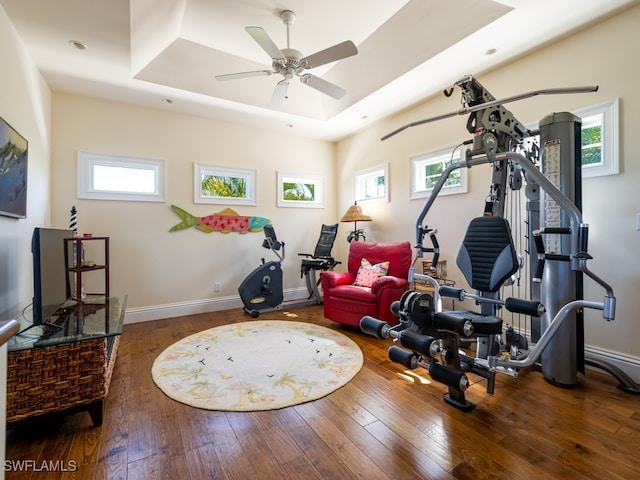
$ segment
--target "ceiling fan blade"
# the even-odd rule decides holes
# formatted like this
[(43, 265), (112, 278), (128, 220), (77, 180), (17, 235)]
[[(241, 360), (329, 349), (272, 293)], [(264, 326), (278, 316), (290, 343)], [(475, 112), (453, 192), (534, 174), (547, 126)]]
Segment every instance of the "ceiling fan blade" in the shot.
[(300, 77), (301, 82), (311, 87), (336, 99), (341, 99), (347, 92), (346, 90), (328, 81), (316, 76), (309, 74), (305, 74)]
[(356, 55), (358, 51), (355, 45), (352, 41), (345, 41), (315, 53), (302, 59), (302, 63), (306, 61), (306, 68), (314, 68), (338, 60), (351, 56)]
[(285, 61), (287, 59), (285, 57), (266, 32), (262, 27), (249, 26), (244, 28), (252, 37), (270, 57), (274, 60), (281, 60)]
[(256, 71), (252, 71), (242, 72), (229, 74), (215, 75), (216, 80), (221, 81), (233, 80), (243, 78), (247, 78), (261, 76), (268, 76), (273, 74), (274, 72), (267, 70), (260, 70)]
[(288, 80), (281, 80), (276, 86), (269, 104), (269, 109), (276, 109), (280, 107), (284, 100), (287, 96), (287, 92), (289, 83)]

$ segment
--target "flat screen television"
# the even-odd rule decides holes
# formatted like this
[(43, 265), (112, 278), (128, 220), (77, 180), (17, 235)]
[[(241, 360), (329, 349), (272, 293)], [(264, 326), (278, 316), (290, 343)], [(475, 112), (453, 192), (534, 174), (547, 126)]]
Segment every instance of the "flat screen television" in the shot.
[(33, 325), (48, 324), (50, 319), (70, 297), (70, 289), (69, 284), (70, 278), (66, 263), (67, 259), (73, 259), (71, 252), (65, 259), (65, 248), (73, 248), (73, 243), (63, 241), (73, 236), (72, 230), (44, 228), (38, 227), (33, 231), (32, 242), (34, 291), (33, 304)]

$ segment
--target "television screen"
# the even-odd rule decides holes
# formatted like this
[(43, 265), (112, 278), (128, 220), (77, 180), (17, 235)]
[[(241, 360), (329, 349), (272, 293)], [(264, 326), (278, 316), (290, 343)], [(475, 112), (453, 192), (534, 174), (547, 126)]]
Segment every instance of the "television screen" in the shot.
[[(66, 302), (70, 295), (69, 282), (69, 274), (65, 260), (65, 247), (70, 248), (74, 247), (71, 241), (67, 244), (63, 239), (72, 238), (72, 230), (41, 228), (37, 227), (34, 231), (32, 241), (32, 246), (34, 273), (33, 324), (40, 325), (47, 322), (52, 315)], [(69, 259), (73, 258), (70, 251)]]

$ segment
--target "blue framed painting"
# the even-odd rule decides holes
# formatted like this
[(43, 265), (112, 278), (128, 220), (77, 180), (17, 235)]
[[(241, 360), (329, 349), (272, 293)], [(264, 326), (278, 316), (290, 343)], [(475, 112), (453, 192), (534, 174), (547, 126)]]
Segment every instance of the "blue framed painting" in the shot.
[(18, 218), (26, 218), (27, 200), (27, 173), (28, 141), (0, 117), (0, 215)]

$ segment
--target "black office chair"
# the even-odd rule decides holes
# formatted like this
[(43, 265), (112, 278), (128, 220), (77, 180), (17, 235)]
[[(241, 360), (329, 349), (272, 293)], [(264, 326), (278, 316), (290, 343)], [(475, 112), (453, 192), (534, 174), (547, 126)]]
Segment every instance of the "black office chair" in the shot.
[(307, 253), (298, 253), (299, 256), (306, 257), (301, 260), (301, 277), (305, 278), (309, 295), (308, 299), (315, 297), (317, 304), (322, 304), (323, 300), (322, 296), (318, 288), (320, 281), (317, 275), (318, 271), (334, 270), (335, 266), (341, 263), (333, 258), (331, 254), (337, 233), (338, 228), (338, 224), (328, 225), (322, 224), (320, 235), (313, 254)]

